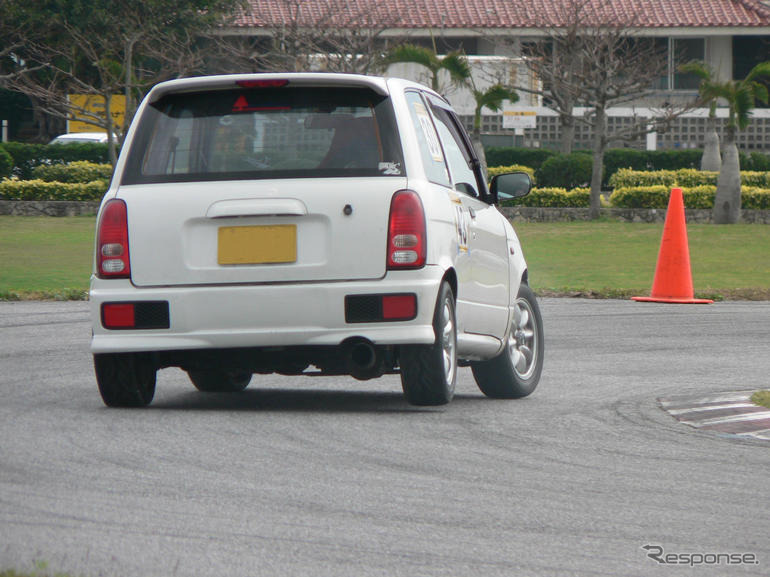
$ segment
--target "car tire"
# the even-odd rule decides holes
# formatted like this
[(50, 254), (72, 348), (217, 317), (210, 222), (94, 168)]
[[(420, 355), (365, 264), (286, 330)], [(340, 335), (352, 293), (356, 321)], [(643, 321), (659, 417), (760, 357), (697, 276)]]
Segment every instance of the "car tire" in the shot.
[(216, 392), (233, 393), (243, 391), (250, 383), (252, 376), (253, 375), (249, 373), (220, 371), (218, 370), (210, 370), (192, 371), (187, 371), (192, 384), (200, 391), (207, 392)]
[(514, 306), (512, 319), (503, 351), (496, 357), (487, 361), (475, 362), (471, 364), (473, 374), (477, 384), (487, 397), (509, 399), (526, 397), (534, 391), (539, 381), (542, 371), (544, 352), (544, 337), (541, 313), (534, 293), (528, 285), (521, 284)]
[(440, 287), (435, 309), (433, 323), (435, 342), (431, 345), (413, 345), (401, 347), (399, 361), (402, 386), (405, 397), (410, 404), (422, 406), (433, 406), (447, 404), (453, 399), (457, 373), (457, 347), (455, 305), (454, 295), (449, 284), (444, 281)]
[(103, 402), (110, 407), (143, 407), (150, 404), (154, 396), (156, 385), (156, 374), (157, 370), (150, 354), (144, 353), (107, 353), (93, 355), (96, 379)]

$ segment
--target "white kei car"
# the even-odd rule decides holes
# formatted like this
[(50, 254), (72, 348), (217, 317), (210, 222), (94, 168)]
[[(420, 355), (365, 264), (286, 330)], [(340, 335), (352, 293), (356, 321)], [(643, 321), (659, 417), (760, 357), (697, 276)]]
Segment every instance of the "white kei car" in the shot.
[(302, 73), (229, 75), (174, 80), (156, 85), (141, 104), (125, 140), (110, 187), (99, 210), (90, 302), (93, 328), (91, 347), (100, 394), (108, 406), (146, 406), (154, 396), (157, 369), (180, 366), (200, 391), (237, 393), (246, 387), (255, 373), (350, 375), (361, 380), (399, 371), (405, 397), (413, 405), (441, 405), (453, 399), (458, 366), (470, 366), (480, 389), (489, 397), (512, 398), (530, 395), (539, 381), (543, 360), (543, 328), (537, 301), (527, 282), (526, 264), (514, 229), (495, 207), (498, 198), (527, 195), (532, 185), (527, 174), (515, 173), (494, 177), (489, 188), (465, 130), (447, 100), (422, 85), (400, 79), (351, 75)]

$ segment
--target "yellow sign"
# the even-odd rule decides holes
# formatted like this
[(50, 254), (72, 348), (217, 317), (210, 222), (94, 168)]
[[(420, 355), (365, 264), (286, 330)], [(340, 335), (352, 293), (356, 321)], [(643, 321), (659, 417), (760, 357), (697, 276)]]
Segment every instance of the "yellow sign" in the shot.
[(536, 124), (537, 114), (535, 110), (519, 109), (509, 109), (505, 108), (503, 114), (503, 129), (513, 129), (536, 128)]
[[(95, 115), (106, 121), (105, 104), (105, 100), (102, 96), (87, 94), (69, 94), (68, 99), (73, 108), (74, 117), (87, 118), (91, 115)], [(112, 95), (110, 99), (110, 112), (116, 132), (122, 130), (125, 117), (125, 95)], [(68, 120), (67, 125), (67, 132), (71, 133), (84, 132), (105, 132), (105, 128), (80, 120)]]

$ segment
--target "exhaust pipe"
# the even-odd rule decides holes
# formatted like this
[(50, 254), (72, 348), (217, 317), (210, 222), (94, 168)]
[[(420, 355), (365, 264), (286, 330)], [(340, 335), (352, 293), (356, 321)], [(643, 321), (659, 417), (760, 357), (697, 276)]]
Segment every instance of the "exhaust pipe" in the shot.
[(381, 377), (385, 371), (384, 358), (380, 350), (372, 344), (369, 340), (362, 338), (355, 338), (349, 340), (346, 344), (344, 352), (347, 371), (350, 375), (359, 380), (364, 380)]

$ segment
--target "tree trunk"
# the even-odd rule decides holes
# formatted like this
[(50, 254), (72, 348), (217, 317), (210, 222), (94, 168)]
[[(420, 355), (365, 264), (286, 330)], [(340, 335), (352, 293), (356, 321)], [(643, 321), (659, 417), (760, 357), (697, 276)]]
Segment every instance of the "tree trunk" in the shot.
[(575, 135), (575, 120), (570, 109), (569, 113), (565, 112), (560, 115), (561, 142), (560, 149), (562, 154), (568, 155), (572, 153)]
[(118, 128), (124, 136), (136, 111), (136, 105), (134, 99), (134, 93), (133, 88), (134, 80), (133, 76), (134, 72), (133, 67), (133, 53), (135, 41), (127, 38), (125, 46), (124, 66), (125, 78), (124, 97), (125, 95), (124, 125)]
[(595, 133), (594, 137), (593, 158), (591, 184), (589, 217), (592, 219), (598, 219), (600, 215), (601, 203), (601, 190), (603, 174), (603, 161), (606, 145), (607, 118), (605, 109), (597, 108), (594, 126)]
[(487, 163), (484, 148), (479, 135), (478, 139), (474, 133), (472, 140), (473, 146), (476, 152), (481, 165), (483, 175), (486, 179), (488, 174), (487, 167)]
[(114, 123), (112, 115), (111, 102), (111, 92), (106, 92), (108, 93), (100, 95), (104, 98), (105, 106), (105, 127), (107, 135), (108, 150), (110, 162), (114, 168), (117, 162), (117, 154), (116, 143), (114, 137)]
[(714, 224), (734, 224), (738, 222), (741, 212), (741, 186), (739, 154), (735, 139), (735, 128), (728, 127), (725, 138), (724, 147), (724, 155), (718, 179), (712, 216)]
[(720, 151), (720, 146), (719, 137), (716, 128), (716, 118), (710, 116), (708, 120), (704, 146), (704, 151), (702, 156), (700, 169), (704, 171), (712, 171), (719, 172), (721, 168), (722, 162)]
[(477, 107), (474, 116), (474, 122), (472, 134), (472, 144), (476, 152), (478, 158), (481, 164), (482, 172), (486, 180), (487, 176), (487, 163), (484, 148), (481, 139), (481, 107)]

